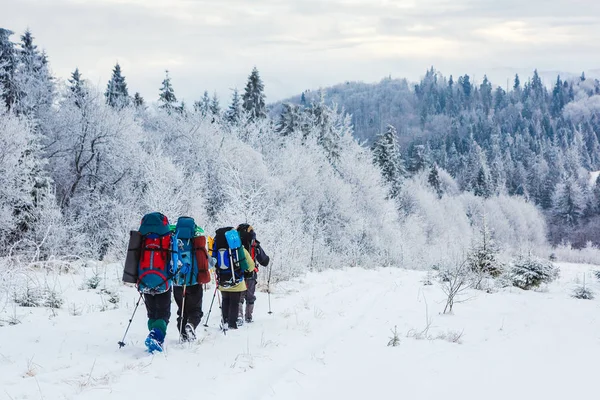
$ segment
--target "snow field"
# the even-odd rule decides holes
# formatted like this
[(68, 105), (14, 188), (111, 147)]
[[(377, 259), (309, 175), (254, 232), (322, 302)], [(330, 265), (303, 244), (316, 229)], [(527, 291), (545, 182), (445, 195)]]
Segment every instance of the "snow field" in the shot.
[[(399, 269), (347, 269), (314, 273), (274, 286), (271, 301), (274, 314), (268, 315), (267, 293), (257, 293), (255, 322), (223, 335), (218, 329), (219, 310), (216, 302), (207, 328), (199, 327), (197, 344), (178, 344), (175, 320), (176, 307), (174, 303), (164, 354), (149, 355), (142, 344), (147, 333), (145, 310), (141, 304), (122, 350), (117, 347), (138, 298), (135, 289), (117, 284), (117, 266), (109, 266), (108, 278), (96, 289), (80, 289), (91, 273), (63, 275), (57, 278), (65, 303), (59, 310), (5, 306), (0, 319), (6, 321), (14, 314), (23, 323), (0, 327), (0, 399), (129, 399), (149, 396), (153, 398), (208, 399), (237, 396), (247, 399), (358, 399), (378, 397), (424, 399), (563, 399), (592, 394), (596, 375), (594, 366), (600, 354), (600, 322), (597, 302), (570, 298), (573, 287), (585, 277), (591, 290), (600, 289), (589, 265), (561, 264), (561, 278), (542, 291), (528, 292), (508, 287), (492, 294), (470, 290), (463, 302), (455, 305), (455, 315), (440, 315), (445, 299), (436, 280), (431, 287), (422, 285), (426, 273)], [(99, 294), (104, 285), (114, 284), (121, 296), (117, 310)], [(401, 342), (397, 347), (387, 347), (395, 325)], [(213, 292), (209, 286), (202, 306), (206, 316)]]

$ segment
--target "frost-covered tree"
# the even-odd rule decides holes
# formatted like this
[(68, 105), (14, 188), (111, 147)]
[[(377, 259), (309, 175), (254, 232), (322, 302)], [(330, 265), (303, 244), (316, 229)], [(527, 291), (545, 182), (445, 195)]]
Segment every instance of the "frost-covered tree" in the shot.
[(73, 73), (72, 71), (71, 78), (68, 80), (69, 84), (70, 95), (74, 102), (76, 106), (81, 107), (83, 99), (86, 95), (87, 91), (85, 86), (85, 82), (77, 67)]
[(440, 199), (442, 198), (443, 192), (441, 185), (438, 169), (436, 165), (432, 165), (428, 176), (428, 182), (431, 187)]
[(210, 114), (211, 100), (208, 91), (204, 91), (202, 99), (194, 103), (194, 110), (199, 113), (203, 116), (206, 116)]
[(144, 99), (139, 92), (136, 92), (134, 95), (133, 99), (133, 103), (135, 107), (139, 108), (143, 108), (145, 107), (145, 103)]
[(578, 224), (583, 214), (585, 207), (585, 199), (579, 185), (571, 179), (567, 178), (558, 184), (554, 195), (552, 212), (554, 217), (558, 223), (563, 224), (567, 226), (572, 227)]
[(107, 88), (104, 95), (106, 99), (107, 104), (114, 108), (120, 109), (129, 105), (130, 101), (127, 85), (125, 81), (125, 78), (122, 74), (120, 65), (117, 63), (113, 70), (111, 78), (107, 84)]
[(374, 162), (381, 170), (382, 175), (385, 181), (390, 186), (389, 196), (392, 198), (397, 198), (401, 187), (403, 177), (405, 174), (403, 163), (397, 138), (397, 130), (389, 124), (385, 131), (381, 133), (374, 143), (372, 150), (373, 152)]
[(244, 110), (248, 113), (250, 119), (266, 118), (267, 111), (264, 92), (264, 85), (261, 79), (258, 71), (256, 67), (254, 67), (249, 77), (242, 100), (243, 101), (242, 105)]
[(209, 110), (210, 108), (210, 113), (215, 117), (220, 117), (221, 113), (221, 109), (219, 101), (219, 99), (216, 92), (214, 92), (211, 100)]
[(14, 111), (35, 120), (37, 126), (42, 126), (49, 115), (54, 98), (54, 84), (53, 79), (49, 72), (48, 61), (45, 53), (39, 51), (33, 40), (34, 38), (28, 29), (21, 37), (21, 42), (17, 51), (17, 57), (18, 63), (15, 71), (14, 78), (15, 85), (17, 89), (17, 96), (14, 106)]
[(159, 93), (159, 98), (160, 108), (167, 110), (168, 112), (174, 108), (177, 101), (173, 87), (171, 83), (171, 79), (169, 76), (168, 70), (165, 71), (166, 75), (162, 83), (162, 86)]
[(242, 115), (243, 111), (241, 98), (237, 89), (233, 89), (232, 101), (228, 109), (225, 114), (225, 118), (230, 124), (235, 123), (239, 121)]
[(14, 33), (8, 29), (0, 28), (0, 97), (2, 98), (7, 109), (10, 109), (16, 100), (17, 96), (17, 91), (15, 86), (14, 77), (15, 71), (17, 67), (17, 61), (16, 52), (14, 44), (9, 37)]

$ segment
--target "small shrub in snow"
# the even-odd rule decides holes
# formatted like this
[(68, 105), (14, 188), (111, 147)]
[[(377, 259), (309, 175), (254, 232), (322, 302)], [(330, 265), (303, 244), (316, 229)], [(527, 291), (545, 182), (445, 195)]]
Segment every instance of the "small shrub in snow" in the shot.
[(541, 259), (531, 256), (519, 257), (514, 263), (511, 269), (510, 274), (513, 285), (522, 289), (527, 290), (537, 288), (542, 284), (548, 284), (558, 278), (559, 274), (559, 268), (555, 266), (552, 262)]
[(594, 295), (593, 292), (584, 286), (577, 286), (573, 292), (572, 297), (576, 298), (577, 299), (583, 299), (590, 300), (594, 299)]
[(101, 293), (105, 294), (109, 297), (107, 301), (111, 304), (115, 305), (115, 306), (119, 304), (120, 300), (120, 296), (117, 290), (105, 289), (101, 289)]
[(573, 292), (572, 297), (579, 299), (591, 300), (594, 299), (594, 294), (590, 289), (586, 287), (585, 276), (585, 274), (583, 280), (583, 285), (577, 285)]
[(95, 273), (92, 277), (87, 280), (85, 284), (87, 288), (92, 289), (97, 289), (101, 281), (101, 276), (100, 278), (99, 274)]
[(446, 305), (443, 312), (444, 314), (453, 312), (453, 307), (456, 302), (459, 302), (458, 299), (466, 290), (470, 289), (473, 285), (472, 271), (468, 265), (466, 260), (461, 262), (457, 262), (453, 265), (450, 265), (441, 271), (447, 279), (447, 281), (442, 282), (442, 290), (446, 295)]
[(75, 303), (71, 303), (69, 307), (69, 311), (70, 315), (75, 316), (81, 316), (82, 314), (82, 308), (80, 307)]
[(15, 294), (14, 300), (17, 305), (24, 307), (41, 307), (44, 303), (44, 297), (42, 292), (40, 288), (28, 285), (24, 292)]
[(54, 309), (58, 309), (62, 306), (64, 302), (60, 295), (57, 291), (52, 289), (48, 289), (46, 294), (46, 298), (44, 304), (44, 306)]
[(596, 270), (594, 271), (593, 272), (593, 273), (596, 278), (596, 279), (600, 280), (600, 270)]
[(447, 332), (443, 332), (437, 335), (436, 339), (440, 340), (444, 340), (449, 342), (452, 343), (461, 344), (462, 342), (462, 337), (464, 333), (464, 331), (454, 331), (450, 330)]
[(557, 257), (555, 253), (551, 253), (549, 257), (549, 260), (553, 262), (557, 261)]
[(392, 334), (393, 334), (388, 343), (388, 346), (395, 347), (399, 346), (400, 344), (400, 339), (397, 331), (397, 327), (396, 325), (392, 331), (391, 329)]
[(484, 290), (488, 288), (487, 282), (489, 278), (496, 278), (501, 275), (504, 269), (502, 265), (497, 258), (499, 251), (491, 238), (491, 234), (484, 218), (481, 231), (480, 243), (473, 247), (469, 253), (467, 259), (468, 266), (472, 273), (473, 281), (473, 288), (480, 290)]
[(433, 274), (432, 272), (428, 272), (426, 276), (421, 281), (424, 286), (429, 286), (433, 285), (432, 280), (433, 282)]

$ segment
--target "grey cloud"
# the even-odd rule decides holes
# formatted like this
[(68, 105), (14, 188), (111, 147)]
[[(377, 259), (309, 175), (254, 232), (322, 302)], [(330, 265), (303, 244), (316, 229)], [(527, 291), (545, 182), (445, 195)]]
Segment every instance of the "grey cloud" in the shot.
[[(122, 61), (130, 88), (141, 91), (150, 101), (155, 99), (166, 67), (170, 69), (178, 96), (189, 102), (200, 97), (204, 90), (217, 90), (222, 98), (229, 97), (231, 87), (242, 86), (249, 71), (256, 64), (261, 71), (271, 100), (293, 94), (302, 89), (336, 83), (343, 80), (377, 80), (389, 74), (416, 79), (432, 63), (447, 73), (476, 73), (482, 76), (485, 70), (502, 64), (527, 68), (538, 65), (548, 69), (575, 68), (597, 68), (600, 63), (600, 43), (598, 35), (600, 1), (580, 1), (576, 7), (569, 0), (528, 1), (518, 0), (459, 0), (455, 1), (423, 0), (414, 8), (399, 8), (395, 2), (324, 0), (241, 0), (165, 1), (65, 0), (5, 0), (3, 25), (19, 32), (30, 26), (40, 45), (48, 51), (53, 69), (64, 79), (76, 65), (94, 82), (104, 86), (115, 60)], [(411, 38), (418, 43), (438, 42), (449, 43), (452, 48), (431, 51), (412, 57), (402, 56), (402, 46), (411, 44)], [(537, 42), (503, 36), (503, 29), (509, 29), (508, 35), (538, 35)], [(546, 32), (562, 39), (556, 43), (547, 43), (538, 38)], [(513, 21), (523, 22), (523, 31), (510, 32), (511, 27), (502, 25)], [(432, 29), (415, 29), (416, 25)], [(488, 31), (497, 24), (497, 31)], [(384, 52), (391, 45), (389, 55)]]

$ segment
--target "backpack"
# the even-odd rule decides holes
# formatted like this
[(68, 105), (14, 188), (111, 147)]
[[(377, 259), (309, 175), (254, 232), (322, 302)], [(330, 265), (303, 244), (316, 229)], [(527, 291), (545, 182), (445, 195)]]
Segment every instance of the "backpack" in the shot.
[(190, 217), (180, 217), (175, 227), (175, 234), (177, 238), (177, 248), (178, 268), (174, 280), (174, 284), (178, 286), (202, 284), (210, 282), (208, 255), (206, 244), (206, 236), (199, 234), (200, 229), (195, 223), (194, 219)]
[(248, 265), (239, 235), (233, 227), (225, 227), (217, 230), (214, 237), (212, 255), (217, 260), (215, 272), (220, 286), (225, 288), (235, 286), (244, 280), (244, 270), (248, 269)]
[(167, 292), (170, 288), (171, 284), (173, 269), (173, 264), (171, 261), (172, 234), (169, 228), (169, 222), (166, 216), (158, 212), (153, 212), (143, 216), (139, 230), (141, 237), (140, 255), (138, 267), (138, 277), (137, 282), (138, 290), (143, 293), (156, 294)]
[(251, 225), (245, 223), (240, 225), (236, 228), (239, 234), (243, 245), (248, 251), (252, 259), (253, 260), (259, 262), (255, 264), (255, 268), (258, 272), (258, 264), (263, 266), (267, 266), (270, 260), (260, 245), (260, 242), (256, 238), (256, 233)]

